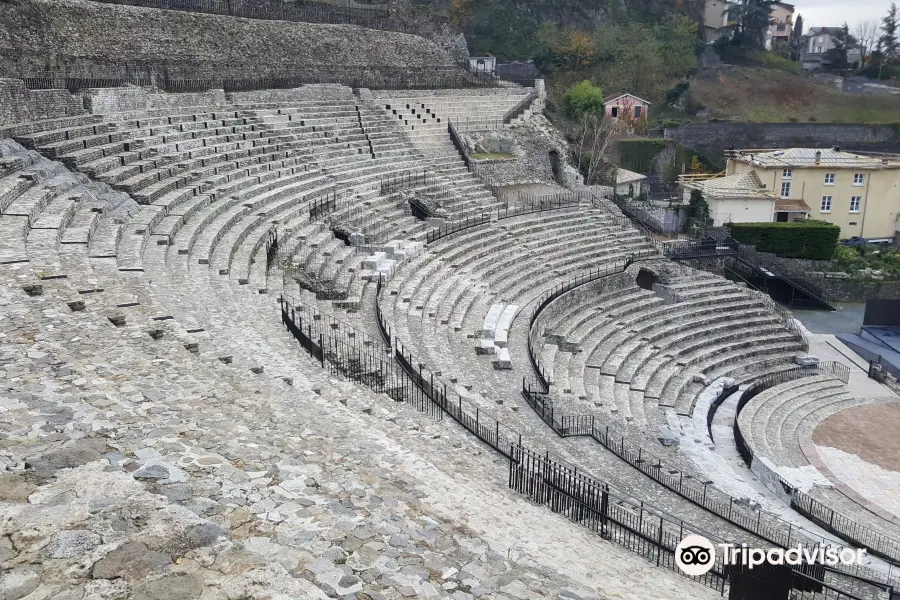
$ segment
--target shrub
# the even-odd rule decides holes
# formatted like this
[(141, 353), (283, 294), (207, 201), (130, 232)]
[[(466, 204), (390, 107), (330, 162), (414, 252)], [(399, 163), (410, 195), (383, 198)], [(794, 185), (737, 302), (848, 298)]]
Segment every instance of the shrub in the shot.
[(681, 121), (674, 119), (663, 119), (659, 124), (664, 128), (674, 128), (678, 127), (682, 124)]
[(565, 111), (570, 118), (578, 118), (586, 114), (591, 114), (602, 115), (604, 111), (603, 103), (604, 99), (602, 89), (594, 85), (589, 81), (585, 80), (580, 83), (575, 85), (567, 90), (563, 99)]
[(650, 171), (653, 159), (666, 147), (666, 139), (632, 139), (630, 140), (621, 140), (619, 143), (620, 161), (623, 168), (640, 173), (646, 173)]
[(677, 102), (689, 87), (689, 82), (680, 82), (666, 92), (666, 102), (671, 105)]
[(731, 228), (732, 236), (741, 243), (755, 245), (758, 251), (773, 253), (780, 257), (819, 260), (830, 260), (834, 255), (840, 235), (840, 227), (820, 221), (808, 221), (801, 223), (732, 223)]

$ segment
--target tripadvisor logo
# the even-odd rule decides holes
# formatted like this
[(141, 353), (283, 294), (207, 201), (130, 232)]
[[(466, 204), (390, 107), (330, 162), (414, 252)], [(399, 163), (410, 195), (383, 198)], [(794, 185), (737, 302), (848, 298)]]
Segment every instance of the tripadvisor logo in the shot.
[[(762, 564), (796, 566), (817, 564), (832, 567), (839, 565), (859, 565), (863, 563), (866, 553), (866, 549), (855, 549), (846, 547), (818, 546), (807, 548), (798, 543), (797, 547), (768, 549), (750, 548), (745, 544), (739, 546), (729, 543), (719, 543), (718, 545), (722, 566), (739, 565), (751, 569)], [(717, 553), (716, 548), (707, 538), (697, 535), (688, 535), (675, 548), (675, 562), (679, 569), (688, 576), (703, 576), (714, 567)]]
[(675, 551), (675, 562), (681, 571), (690, 576), (700, 576), (705, 574), (713, 568), (715, 560), (715, 547), (707, 538), (697, 535), (689, 535), (678, 544)]

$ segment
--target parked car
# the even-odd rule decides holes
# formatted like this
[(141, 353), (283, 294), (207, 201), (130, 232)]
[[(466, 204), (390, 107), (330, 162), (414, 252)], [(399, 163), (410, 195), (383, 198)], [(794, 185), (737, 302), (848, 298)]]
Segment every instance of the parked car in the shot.
[(885, 246), (893, 245), (893, 239), (889, 238), (873, 238), (869, 239), (857, 236), (855, 236), (841, 242), (843, 246), (864, 246), (868, 245)]

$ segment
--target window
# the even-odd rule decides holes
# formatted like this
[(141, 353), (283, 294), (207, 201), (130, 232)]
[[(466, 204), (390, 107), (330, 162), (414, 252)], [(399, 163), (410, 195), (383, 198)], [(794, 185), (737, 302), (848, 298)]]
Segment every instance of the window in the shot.
[(786, 24), (782, 23), (778, 23), (777, 26), (777, 31), (782, 32), (786, 30)]
[(835, 183), (835, 174), (833, 173), (826, 173), (825, 175), (824, 184), (827, 185), (834, 185)]
[(642, 107), (638, 105), (634, 107), (634, 114), (635, 118), (640, 118), (641, 116)]
[(825, 213), (831, 212), (833, 196), (823, 196), (821, 206), (820, 212)]
[(855, 222), (851, 221), (850, 223), (849, 221), (849, 226), (857, 226), (858, 224), (858, 222)]
[(781, 187), (781, 198), (790, 198), (791, 188), (791, 182), (782, 182)]
[(854, 178), (853, 183), (854, 186), (861, 186), (865, 184), (865, 174), (854, 174)]
[(783, 179), (792, 179), (792, 168), (786, 168), (784, 169), (783, 170), (783, 176), (782, 174)]
[(850, 202), (850, 213), (857, 213), (860, 211), (861, 201), (861, 196), (852, 196)]
[(611, 116), (614, 118), (618, 118), (618, 107), (612, 107), (611, 110)]

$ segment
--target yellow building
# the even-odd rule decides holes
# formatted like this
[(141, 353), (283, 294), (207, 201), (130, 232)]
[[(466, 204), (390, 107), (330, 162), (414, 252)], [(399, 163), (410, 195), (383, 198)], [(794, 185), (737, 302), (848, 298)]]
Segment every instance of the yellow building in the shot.
[(900, 155), (859, 154), (830, 149), (793, 148), (781, 150), (739, 150), (726, 153), (727, 162), (726, 175), (735, 175), (755, 171), (761, 182), (782, 198), (776, 207), (775, 220), (781, 222), (803, 220), (804, 212), (789, 210), (793, 200), (809, 207), (809, 218), (826, 221), (840, 226), (842, 239), (858, 236), (869, 238), (893, 238), (900, 229)]

